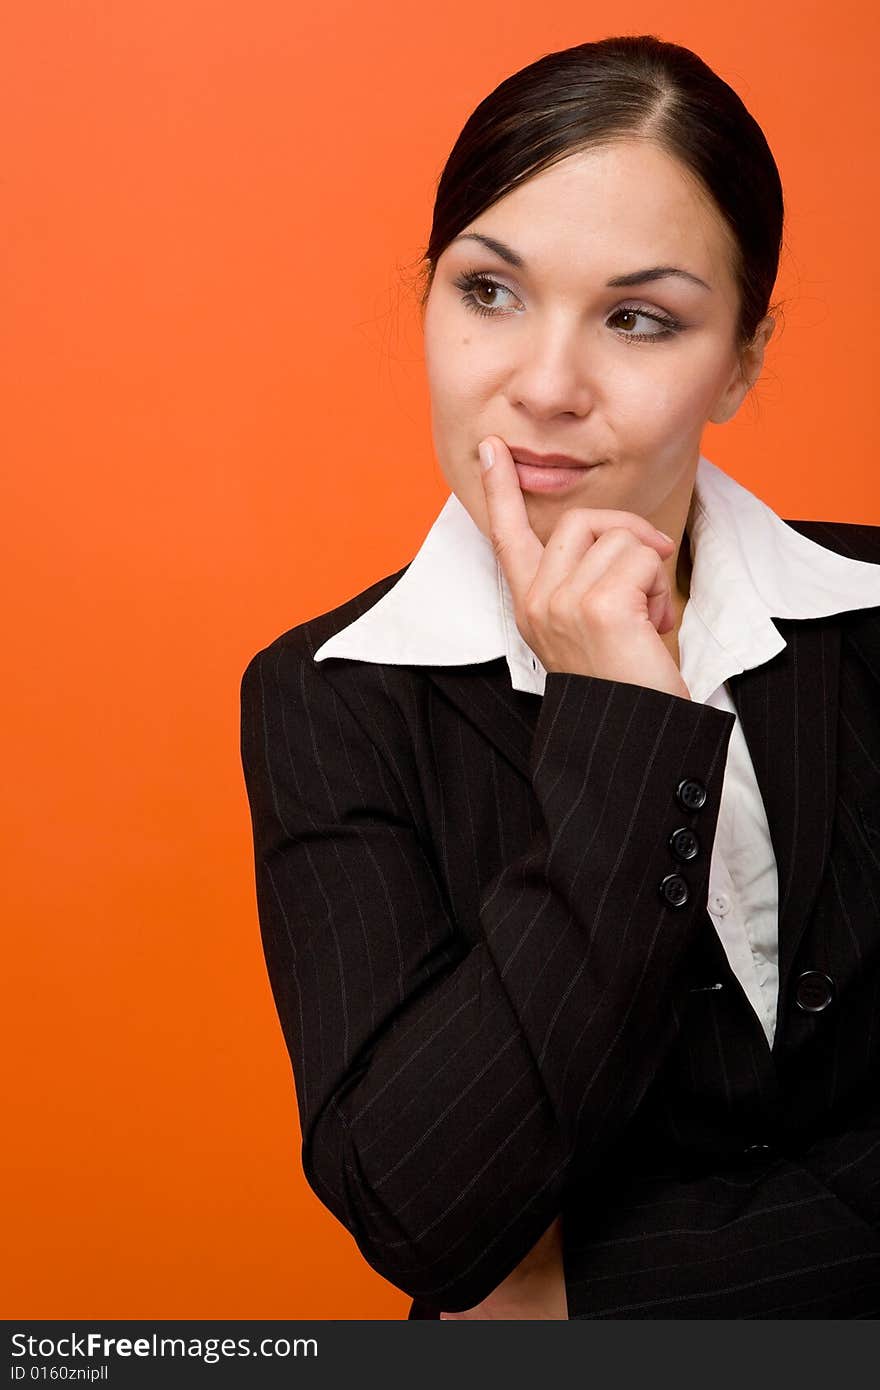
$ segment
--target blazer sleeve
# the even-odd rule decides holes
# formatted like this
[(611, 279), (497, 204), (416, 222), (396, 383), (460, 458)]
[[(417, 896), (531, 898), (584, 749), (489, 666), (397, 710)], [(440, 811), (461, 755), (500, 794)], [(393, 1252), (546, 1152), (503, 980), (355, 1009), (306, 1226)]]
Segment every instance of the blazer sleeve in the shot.
[[(241, 680), (241, 755), (253, 827), (258, 915), (269, 976), (295, 1079), (305, 1175), (314, 1192), (348, 1230), (369, 1264), (396, 1287), (443, 1310), (460, 1311), (479, 1303), (515, 1268), (559, 1213), (567, 1184), (588, 1182), (634, 1112), (678, 1031), (687, 950), (707, 924), (704, 902), (733, 714), (645, 687), (568, 673), (549, 673), (531, 748), (531, 777), (542, 819), (534, 837), (486, 884), (480, 907), (481, 940), (473, 946), (451, 920), (436, 872), (416, 830), (401, 769), (413, 761), (402, 724), (390, 757), (387, 710), (381, 740), (372, 736), (362, 706), (356, 715), (303, 642), (286, 635), (253, 657)], [(658, 885), (676, 867), (668, 846), (670, 833), (690, 822), (698, 832), (702, 853), (687, 866), (689, 898), (678, 908), (662, 897)], [(699, 782), (707, 795), (698, 813), (688, 816), (674, 798), (682, 778)]]

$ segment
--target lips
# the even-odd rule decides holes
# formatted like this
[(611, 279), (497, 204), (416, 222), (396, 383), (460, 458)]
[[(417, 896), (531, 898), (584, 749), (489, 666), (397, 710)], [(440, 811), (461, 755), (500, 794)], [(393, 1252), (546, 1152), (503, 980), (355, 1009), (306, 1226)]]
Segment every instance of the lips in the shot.
[(549, 454), (543, 455), (525, 449), (511, 448), (509, 451), (515, 462), (540, 467), (555, 468), (588, 468), (596, 465), (591, 462), (561, 454)]

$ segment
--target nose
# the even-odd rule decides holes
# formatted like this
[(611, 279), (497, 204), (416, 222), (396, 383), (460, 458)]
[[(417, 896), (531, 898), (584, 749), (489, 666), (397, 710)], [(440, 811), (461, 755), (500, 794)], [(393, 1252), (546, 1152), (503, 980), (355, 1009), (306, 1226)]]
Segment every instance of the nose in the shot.
[(583, 325), (569, 318), (538, 330), (532, 328), (513, 349), (515, 355), (509, 381), (509, 394), (512, 405), (522, 407), (539, 419), (546, 419), (562, 413), (579, 417), (586, 416), (595, 404), (597, 392), (596, 364), (586, 343)]

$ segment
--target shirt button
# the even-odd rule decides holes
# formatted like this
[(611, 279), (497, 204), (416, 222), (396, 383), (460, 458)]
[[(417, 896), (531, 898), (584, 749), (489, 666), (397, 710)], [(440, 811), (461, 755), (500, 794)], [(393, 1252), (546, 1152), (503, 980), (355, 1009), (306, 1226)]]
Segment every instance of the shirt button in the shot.
[(814, 1013), (823, 1011), (832, 1001), (834, 993), (834, 980), (822, 971), (811, 970), (802, 973), (797, 980), (795, 988), (795, 1001), (798, 1008), (805, 1012)]
[(675, 858), (682, 861), (689, 861), (695, 858), (699, 851), (699, 843), (693, 831), (685, 826), (674, 831), (670, 837), (668, 843), (670, 849)]
[(675, 795), (677, 802), (683, 809), (691, 811), (700, 809), (706, 803), (707, 795), (705, 786), (695, 779), (685, 778), (680, 781), (676, 788)]
[(684, 906), (688, 899), (689, 893), (687, 882), (680, 874), (673, 873), (664, 877), (659, 886), (661, 896), (667, 905), (677, 908)]
[(712, 895), (710, 902), (710, 910), (721, 916), (726, 915), (730, 908), (731, 904), (728, 896), (721, 893), (717, 893)]

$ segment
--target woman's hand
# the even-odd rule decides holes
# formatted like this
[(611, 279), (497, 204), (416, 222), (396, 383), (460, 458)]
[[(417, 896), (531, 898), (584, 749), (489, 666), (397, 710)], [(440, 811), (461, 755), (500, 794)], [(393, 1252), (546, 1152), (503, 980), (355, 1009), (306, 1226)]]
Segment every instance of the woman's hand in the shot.
[(568, 1320), (568, 1312), (563, 1267), (561, 1218), (557, 1217), (538, 1242), (506, 1279), (479, 1304), (470, 1309), (459, 1312), (440, 1312), (441, 1320), (542, 1319)]
[(493, 546), (511, 591), (517, 625), (525, 641), (547, 670), (589, 675), (646, 686), (690, 700), (690, 692), (660, 635), (671, 630), (675, 623), (670, 585), (663, 561), (671, 556), (675, 545), (639, 514), (617, 510), (574, 507), (562, 513), (545, 548), (530, 525), (513, 458), (503, 440), (493, 434), (483, 442), (492, 444), (495, 465), (482, 473)]

